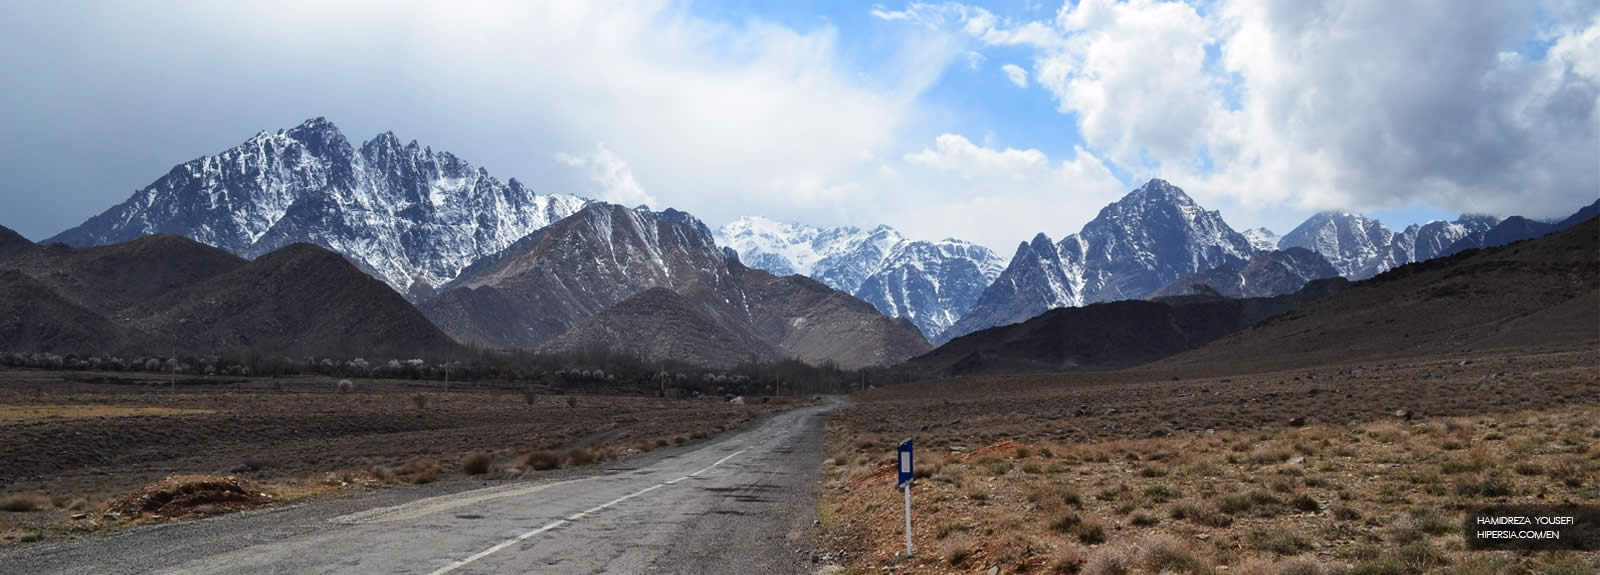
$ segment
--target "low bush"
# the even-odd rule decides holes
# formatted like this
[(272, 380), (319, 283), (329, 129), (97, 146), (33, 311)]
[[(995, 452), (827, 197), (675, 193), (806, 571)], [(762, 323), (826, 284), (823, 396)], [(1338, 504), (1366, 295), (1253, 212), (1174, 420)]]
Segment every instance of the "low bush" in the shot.
[(461, 467), (464, 473), (471, 475), (481, 475), (489, 473), (492, 470), (494, 458), (491, 454), (483, 451), (475, 451), (463, 457), (461, 461)]
[(526, 469), (539, 471), (553, 469), (559, 467), (561, 460), (560, 456), (554, 452), (541, 450), (529, 453), (523, 456), (520, 465)]
[(43, 496), (31, 494), (17, 494), (0, 498), (0, 510), (12, 512), (29, 512), (38, 511), (47, 508), (50, 504), (50, 500)]

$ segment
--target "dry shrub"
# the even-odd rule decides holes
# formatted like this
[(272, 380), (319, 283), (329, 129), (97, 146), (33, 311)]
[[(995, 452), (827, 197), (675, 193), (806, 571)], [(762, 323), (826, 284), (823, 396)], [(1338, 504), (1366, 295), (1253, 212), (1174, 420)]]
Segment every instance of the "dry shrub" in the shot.
[(1229, 527), (1233, 521), (1231, 517), (1221, 511), (1214, 505), (1206, 504), (1180, 503), (1173, 506), (1169, 515), (1174, 519), (1191, 521), (1196, 524), (1211, 527), (1222, 528)]
[(1140, 554), (1139, 562), (1152, 573), (1163, 573), (1167, 572), (1197, 574), (1209, 574), (1215, 569), (1212, 563), (1198, 552), (1186, 541), (1170, 534), (1155, 534), (1142, 539), (1137, 546)]
[(1086, 545), (1094, 545), (1106, 542), (1106, 533), (1104, 525), (1100, 521), (1093, 519), (1087, 519), (1082, 521), (1072, 528), (1072, 532), (1078, 541)]
[(975, 550), (975, 547), (970, 537), (956, 537), (947, 540), (942, 544), (944, 561), (952, 566), (961, 566), (971, 557)]
[(437, 461), (430, 458), (418, 457), (409, 461), (404, 465), (394, 470), (396, 476), (406, 481), (417, 484), (426, 484), (437, 480), (442, 471), (442, 467)]
[(520, 462), (520, 466), (525, 469), (535, 470), (540, 471), (558, 468), (561, 462), (561, 457), (557, 454), (553, 452), (544, 450), (527, 453), (523, 456)]
[(17, 494), (0, 498), (0, 510), (12, 512), (29, 512), (38, 511), (48, 507), (51, 503), (49, 499), (41, 495), (29, 494)]
[(1324, 575), (1325, 571), (1319, 563), (1312, 559), (1303, 557), (1298, 557), (1280, 561), (1276, 561), (1260, 558), (1252, 558), (1236, 566), (1229, 572), (1233, 575)]
[(1125, 546), (1104, 546), (1095, 550), (1084, 564), (1081, 571), (1081, 575), (1126, 575), (1132, 572), (1136, 565), (1134, 554)]
[(464, 472), (469, 475), (481, 475), (489, 473), (492, 470), (494, 459), (493, 455), (483, 451), (475, 451), (465, 456), (461, 461), (461, 467)]
[(579, 447), (567, 450), (562, 456), (562, 461), (569, 466), (578, 466), (590, 464), (596, 461), (596, 454), (592, 451), (588, 449)]
[(1050, 559), (1050, 572), (1058, 574), (1076, 574), (1083, 570), (1088, 558), (1082, 550), (1074, 547), (1064, 547), (1057, 550)]

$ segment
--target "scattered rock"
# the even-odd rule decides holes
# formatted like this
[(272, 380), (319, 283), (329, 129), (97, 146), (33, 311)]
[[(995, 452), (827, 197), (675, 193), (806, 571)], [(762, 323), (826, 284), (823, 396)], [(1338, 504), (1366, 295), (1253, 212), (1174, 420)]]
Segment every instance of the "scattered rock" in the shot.
[(79, 520), (83, 519), (87, 517), (87, 513), (75, 513), (69, 517), (74, 520)]
[(1463, 367), (1469, 365), (1473, 363), (1471, 359), (1462, 359), (1458, 364), (1458, 366), (1462, 366)]
[(991, 566), (987, 571), (987, 575), (997, 575), (999, 572), (999, 566)]
[(1203, 541), (1209, 539), (1209, 533), (1199, 533), (1195, 535), (1195, 538)]
[(1303, 417), (1295, 417), (1289, 420), (1289, 425), (1292, 427), (1303, 427), (1306, 423), (1306, 419)]
[(1413, 411), (1406, 409), (1395, 410), (1397, 411), (1393, 412), (1394, 417), (1402, 418), (1407, 421), (1412, 420), (1413, 416)]

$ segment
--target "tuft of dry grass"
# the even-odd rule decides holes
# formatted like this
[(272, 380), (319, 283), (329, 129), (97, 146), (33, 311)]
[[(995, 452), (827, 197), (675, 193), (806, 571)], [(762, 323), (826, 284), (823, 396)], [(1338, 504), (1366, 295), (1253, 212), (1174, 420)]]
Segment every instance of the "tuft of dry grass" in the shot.
[(1169, 534), (1155, 534), (1144, 538), (1137, 545), (1139, 552), (1139, 563), (1151, 573), (1182, 573), (1200, 575), (1209, 574), (1215, 571), (1212, 561), (1200, 554), (1189, 542)]
[(492, 470), (494, 459), (493, 455), (484, 451), (475, 451), (463, 457), (460, 463), (463, 472), (469, 475), (481, 475), (489, 473)]
[(41, 495), (31, 494), (15, 494), (0, 498), (0, 511), (19, 512), (30, 512), (39, 511), (48, 508), (51, 504), (51, 500)]
[(596, 462), (599, 458), (599, 454), (592, 450), (582, 447), (569, 449), (563, 453), (561, 458), (564, 466), (578, 466), (587, 465)]
[(442, 473), (443, 468), (435, 459), (424, 457), (418, 457), (412, 459), (405, 464), (393, 470), (394, 475), (402, 480), (417, 484), (424, 484), (436, 481)]
[(545, 450), (541, 450), (528, 453), (524, 455), (519, 463), (522, 468), (530, 470), (540, 471), (554, 469), (560, 466), (561, 460), (561, 456), (553, 452)]

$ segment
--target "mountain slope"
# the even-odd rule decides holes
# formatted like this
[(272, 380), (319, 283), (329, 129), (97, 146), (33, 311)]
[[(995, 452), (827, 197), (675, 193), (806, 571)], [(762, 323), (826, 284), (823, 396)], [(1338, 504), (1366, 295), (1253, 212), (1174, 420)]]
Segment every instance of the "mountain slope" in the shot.
[[(1198, 370), (1224, 365), (1266, 370), (1336, 361), (1342, 362), (1460, 353), (1490, 345), (1527, 347), (1600, 347), (1600, 320), (1593, 307), (1573, 306), (1573, 301), (1591, 301), (1600, 284), (1600, 222), (1589, 220), (1557, 233), (1503, 247), (1468, 252), (1404, 266), (1359, 283), (1349, 289), (1198, 349), (1160, 362), (1164, 366)], [(1541, 323), (1548, 321), (1560, 323), (1581, 322), (1583, 329), (1545, 330)], [(1561, 315), (1549, 312), (1557, 308), (1566, 309)]]
[(533, 241), (517, 244), (515, 250), (491, 256), (492, 264), (471, 266), (471, 272), (444, 286), (439, 295), (422, 306), (437, 325), (461, 340), (496, 347), (535, 348), (640, 291), (659, 286), (681, 292), (695, 286), (704, 286), (743, 308), (742, 295), (726, 278), (725, 257), (709, 238), (693, 228), (649, 212), (608, 204), (595, 204), (543, 230)]
[(954, 239), (947, 239), (939, 242), (907, 241), (899, 243), (853, 293), (856, 297), (871, 304), (884, 315), (908, 319), (927, 338), (935, 337), (951, 326), (973, 306), (983, 291), (1002, 270), (1001, 262), (993, 252), (984, 247)]
[(692, 300), (665, 287), (653, 287), (640, 292), (610, 307), (544, 345), (541, 350), (557, 353), (568, 353), (599, 349), (629, 354), (653, 361), (683, 361), (713, 368), (726, 367), (752, 361), (770, 361), (784, 357), (779, 351), (752, 332), (750, 326), (721, 320)]
[(830, 363), (848, 369), (871, 366), (888, 366), (925, 352), (931, 348), (916, 326), (904, 318), (888, 318), (870, 304), (804, 276), (778, 276), (732, 263), (728, 270), (748, 296), (751, 323), (755, 331), (766, 341), (773, 342), (783, 354), (815, 365)]
[[(674, 359), (710, 365), (776, 353), (814, 363), (833, 361), (850, 367), (892, 364), (928, 348), (915, 326), (888, 319), (866, 303), (802, 276), (777, 277), (763, 271), (748, 269), (717, 246), (708, 230), (689, 215), (672, 210), (658, 212), (597, 203), (539, 232), (537, 237), (471, 267), (422, 308), (448, 332), (464, 340), (491, 347), (571, 349), (599, 345), (651, 354), (680, 349), (688, 355)], [(652, 288), (663, 288), (677, 294), (676, 298), (657, 293), (635, 296)], [(719, 341), (733, 342), (731, 349), (711, 349), (710, 344)], [(684, 325), (700, 326), (709, 333), (690, 334)], [(645, 341), (650, 337), (670, 337), (677, 341)], [(753, 334), (763, 345), (752, 344), (746, 334)]]
[(1247, 260), (1255, 252), (1248, 239), (1228, 226), (1216, 211), (1205, 211), (1177, 187), (1156, 178), (1102, 209), (1080, 232), (1051, 245), (1049, 238), (1041, 233), (1030, 243), (1020, 245), (1009, 266), (984, 292), (971, 310), (935, 340), (935, 344), (981, 329), (1028, 319), (1053, 308), (1124, 299), (1141, 299), (1183, 275)]
[(1271, 251), (1277, 249), (1278, 242), (1280, 238), (1277, 234), (1264, 227), (1257, 227), (1259, 228), (1248, 229), (1241, 232), (1246, 238), (1254, 249), (1258, 251)]
[(1203, 285), (1212, 293), (1231, 298), (1254, 297), (1269, 297), (1294, 293), (1313, 280), (1338, 276), (1338, 271), (1319, 254), (1304, 248), (1295, 248), (1258, 252), (1245, 264), (1231, 263), (1209, 270), (1183, 276), (1154, 292), (1151, 297), (1181, 296), (1196, 293), (1194, 286)]
[(0, 225), (0, 260), (15, 255), (27, 252), (37, 248), (38, 246), (13, 230)]
[(79, 246), (111, 244), (159, 233), (177, 234), (247, 257), (257, 257), (295, 242), (315, 243), (341, 254), (403, 294), (413, 289), (421, 295), (455, 277), (462, 267), (480, 257), (500, 251), (518, 239), (581, 208), (588, 200), (561, 195), (538, 195), (513, 179), (505, 184), (447, 152), (435, 152), (414, 142), (402, 145), (392, 133), (384, 133), (355, 149), (332, 123), (318, 117), (286, 131), (260, 133), (236, 147), (181, 164), (122, 203), (47, 241)]
[(0, 348), (46, 347), (62, 353), (133, 352), (168, 352), (175, 348), (198, 353), (245, 351), (270, 354), (431, 356), (460, 349), (402, 297), (337, 254), (315, 246), (298, 243), (250, 262), (217, 248), (174, 235), (153, 235), (118, 244), (85, 248), (45, 246), (0, 260), (0, 268), (6, 268), (6, 301), (0, 307), (0, 316), (13, 322), (0, 331)]
[(1283, 235), (1278, 244), (1279, 248), (1301, 247), (1322, 254), (1343, 276), (1352, 279), (1361, 279), (1392, 267), (1393, 261), (1389, 259), (1394, 233), (1378, 221), (1359, 214), (1332, 212), (1322, 212), (1312, 216), (1291, 231)]
[(723, 226), (717, 233), (717, 242), (734, 250), (743, 264), (779, 275), (801, 274), (872, 303), (882, 314), (909, 319), (927, 338), (934, 338), (968, 310), (1005, 265), (998, 255), (987, 248), (952, 238), (936, 242), (908, 240), (887, 225), (867, 230), (851, 227), (820, 228), (798, 224), (785, 224), (759, 217), (746, 217)]
[(244, 265), (247, 261), (222, 250), (174, 235), (153, 235), (118, 244), (85, 248), (74, 248), (58, 245), (46, 246), (7, 258), (0, 266), (17, 269), (37, 280), (58, 295), (84, 308), (115, 318), (126, 308), (206, 280)]
[(310, 244), (293, 244), (209, 279), (171, 292), (127, 310), (134, 326), (151, 333), (169, 334), (187, 348), (206, 350), (243, 350), (313, 356), (366, 354), (396, 357), (422, 357), (455, 352), (459, 347), (405, 300), (381, 282), (364, 273), (339, 255)]
[(1207, 296), (1164, 298), (1153, 301), (1117, 301), (1050, 310), (1025, 322), (986, 329), (951, 340), (930, 353), (909, 360), (904, 367), (925, 376), (950, 376), (986, 373), (1118, 368), (1149, 362), (1200, 346), (1252, 324), (1344, 289), (1346, 281), (1337, 277), (1315, 281), (1298, 293), (1267, 298), (1232, 299)]
[(0, 270), (0, 349), (16, 352), (102, 353), (117, 351), (129, 347), (131, 343), (145, 338), (95, 312), (78, 305), (56, 293), (44, 284), (16, 269)]

